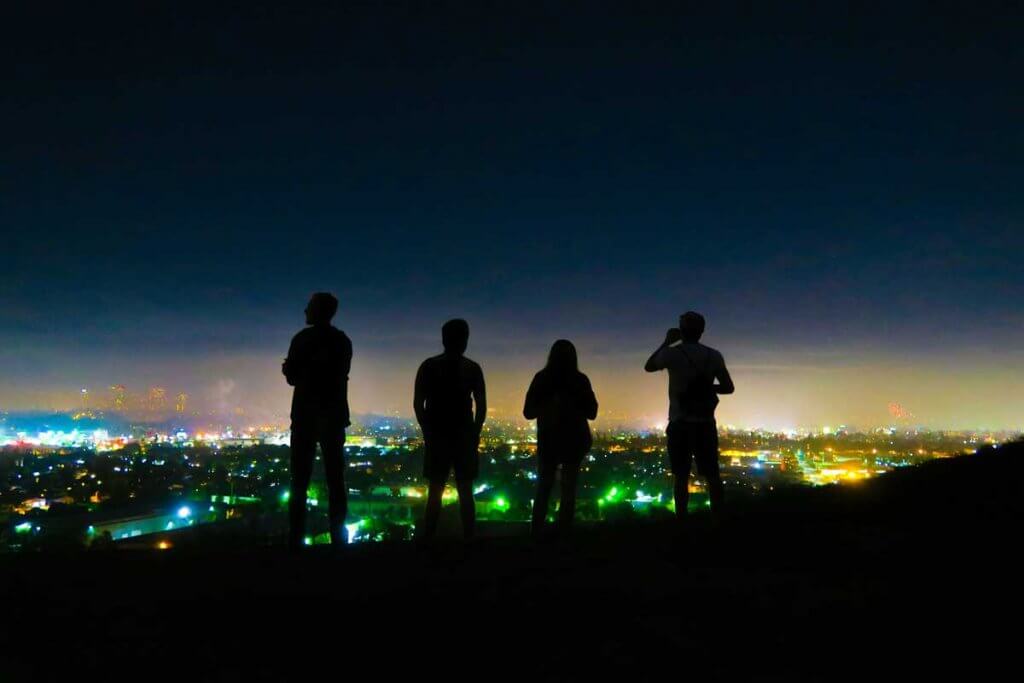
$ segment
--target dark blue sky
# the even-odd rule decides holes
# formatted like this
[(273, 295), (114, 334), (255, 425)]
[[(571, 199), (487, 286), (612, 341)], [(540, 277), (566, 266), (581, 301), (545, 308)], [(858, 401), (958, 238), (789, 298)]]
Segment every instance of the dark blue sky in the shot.
[(189, 8), (147, 5), (33, 9), (4, 21), (4, 88), (0, 94), (0, 218), (3, 257), (0, 404), (60, 403), (83, 386), (166, 384), (216, 402), (216, 378), (238, 387), (230, 401), (275, 413), (288, 401), (276, 367), (310, 290), (331, 289), (343, 300), (339, 324), (354, 338), (356, 409), (406, 411), (412, 369), (436, 344), (437, 329), (446, 317), (465, 315), (475, 329), (470, 353), (493, 370), (498, 406), (512, 410), (553, 338), (571, 336), (605, 390), (604, 406), (627, 417), (661, 414), (665, 387), (638, 372), (646, 355), (680, 311), (693, 307), (709, 314), (708, 341), (736, 360), (739, 389), (731, 417), (740, 422), (884, 421), (887, 400), (905, 402), (926, 422), (1021, 426), (1020, 360), (1024, 354), (1024, 192), (1023, 14), (1005, 5), (965, 8), (850, 9), (837, 4), (764, 13), (733, 7), (697, 12), (659, 4), (485, 3), (481, 6), (387, 3), (301, 11), (255, 6)]

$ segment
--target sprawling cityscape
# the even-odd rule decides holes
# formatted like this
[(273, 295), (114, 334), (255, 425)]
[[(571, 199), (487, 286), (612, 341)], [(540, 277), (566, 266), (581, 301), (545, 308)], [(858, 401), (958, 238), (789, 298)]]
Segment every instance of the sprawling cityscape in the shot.
[[(289, 435), (284, 425), (188, 427), (175, 425), (174, 418), (156, 424), (135, 423), (97, 411), (85, 410), (67, 414), (0, 415), (0, 550), (11, 552), (53, 548), (126, 547), (168, 549), (216, 536), (219, 543), (277, 544), (285, 537), (289, 474)], [(1020, 437), (1013, 433), (925, 431), (903, 426), (855, 431), (841, 425), (786, 432), (721, 427), (720, 462), (728, 496), (763, 496), (790, 486), (852, 485), (895, 469), (934, 459), (972, 453), (979, 447)], [(422, 472), (422, 439), (413, 421), (399, 417), (364, 416), (350, 429), (345, 448), (349, 511), (346, 528), (349, 542), (411, 539), (426, 495)], [(577, 515), (585, 523), (628, 518), (668, 516), (674, 511), (663, 433), (655, 425), (648, 429), (596, 429), (594, 447), (584, 462)], [(535, 483), (535, 432), (530, 422), (492, 417), (485, 426), (480, 450), (481, 472), (475, 491), (479, 518), (493, 533), (505, 533), (527, 524)], [(327, 543), (326, 490), (319, 470), (310, 490), (311, 532), (307, 544)], [(699, 477), (692, 477), (690, 507), (698, 512), (708, 503)], [(445, 494), (446, 503), (456, 502), (453, 488)]]

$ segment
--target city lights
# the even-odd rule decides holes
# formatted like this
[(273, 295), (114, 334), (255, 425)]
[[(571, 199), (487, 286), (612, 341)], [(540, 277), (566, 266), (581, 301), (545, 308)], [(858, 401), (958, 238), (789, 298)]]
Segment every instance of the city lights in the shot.
[[(5, 431), (3, 452), (12, 464), (7, 485), (19, 494), (9, 503), (13, 515), (6, 538), (11, 547), (27, 547), (69, 534), (80, 543), (146, 543), (149, 548), (166, 539), (152, 540), (152, 534), (187, 534), (194, 529), (226, 523), (239, 532), (284, 523), (290, 496), (291, 476), (287, 446), (278, 445), (278, 428), (192, 432), (180, 427), (120, 434), (104, 425), (84, 430), (39, 430), (32, 439)], [(857, 485), (898, 468), (976, 450), (1015, 435), (965, 432), (928, 432), (888, 428), (859, 433), (843, 427), (781, 432), (730, 427), (720, 430), (720, 465), (727, 497), (771, 495), (792, 486)], [(350, 514), (343, 531), (347, 543), (410, 538), (414, 521), (421, 516), (427, 493), (421, 467), (423, 441), (413, 424), (391, 419), (385, 427), (365, 426), (346, 443), (346, 479)], [(581, 467), (576, 516), (595, 523), (624, 516), (670, 516), (674, 510), (673, 489), (663, 433), (622, 430), (595, 433), (593, 447)], [(480, 447), (480, 476), (473, 488), (480, 522), (528, 523), (537, 484), (536, 437), (522, 422), (494, 417), (486, 425)], [(330, 536), (322, 531), (329, 512), (326, 486), (318, 465), (306, 497), (311, 530), (309, 544), (329, 543)], [(708, 505), (707, 491), (699, 475), (689, 481), (690, 510), (703, 515)], [(442, 493), (444, 509), (457, 508), (457, 490), (451, 483)], [(24, 518), (30, 515), (41, 522), (56, 510), (63, 520), (82, 521), (51, 526)], [(167, 504), (166, 492), (178, 499)]]

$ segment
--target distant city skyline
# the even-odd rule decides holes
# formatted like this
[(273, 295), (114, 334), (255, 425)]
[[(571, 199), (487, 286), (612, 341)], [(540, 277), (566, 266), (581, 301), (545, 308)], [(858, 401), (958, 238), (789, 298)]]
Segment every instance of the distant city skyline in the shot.
[[(719, 422), (741, 426), (786, 429), (845, 424), (865, 428), (899, 424), (958, 429), (1024, 429), (1019, 397), (1024, 394), (1019, 375), (1010, 368), (979, 372), (985, 360), (935, 354), (934, 369), (901, 366), (897, 357), (839, 355), (784, 359), (764, 352), (731, 352), (730, 369), (737, 383), (737, 394), (721, 399)], [(152, 370), (142, 372), (151, 383), (120, 381), (128, 393), (128, 407), (135, 413), (155, 412), (147, 403), (149, 390), (156, 385), (167, 391), (162, 415), (173, 417), (179, 394), (187, 393), (188, 413), (235, 415), (240, 407), (247, 419), (287, 421), (290, 388), (284, 383), (276, 356), (252, 355), (244, 358), (182, 359), (171, 380), (162, 383)], [(661, 374), (647, 375), (638, 366), (622, 367), (620, 356), (587, 355), (581, 342), (581, 362), (592, 376), (601, 406), (599, 421), (652, 426), (665, 421), (667, 410), (667, 378)], [(395, 414), (411, 418), (411, 387), (416, 361), (360, 354), (357, 344), (350, 391), (353, 410), (359, 414)], [(94, 374), (84, 367), (80, 376), (87, 381), (51, 389), (0, 387), (0, 410), (74, 410), (82, 408), (81, 388), (88, 389), (92, 408), (113, 409), (112, 383), (90, 380)], [(512, 369), (529, 361), (525, 352), (497, 354), (475, 353), (471, 345), (470, 355), (485, 365), (492, 412), (503, 417), (518, 417), (531, 372)], [(536, 348), (536, 370), (543, 364), (545, 349)], [(630, 354), (633, 361), (643, 362), (647, 351)], [(424, 342), (423, 356), (431, 352)]]

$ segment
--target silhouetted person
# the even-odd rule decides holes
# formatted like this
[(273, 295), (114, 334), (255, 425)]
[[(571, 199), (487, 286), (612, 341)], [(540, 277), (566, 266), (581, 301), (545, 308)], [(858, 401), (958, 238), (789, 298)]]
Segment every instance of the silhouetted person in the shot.
[(342, 532), (347, 511), (343, 451), (346, 429), (350, 422), (347, 388), (352, 356), (352, 345), (346, 334), (330, 324), (338, 306), (337, 298), (328, 293), (313, 294), (305, 310), (307, 327), (293, 337), (282, 370), (288, 382), (294, 388), (291, 410), (291, 486), (289, 500), (290, 533), (289, 544), (293, 550), (302, 546), (305, 530), (307, 491), (312, 474), (316, 445), (320, 445), (328, 488), (329, 500), (330, 535), (332, 544), (344, 543)]
[(592, 440), (588, 421), (596, 418), (598, 405), (588, 377), (578, 370), (577, 351), (569, 340), (558, 340), (552, 345), (546, 367), (536, 374), (527, 392), (523, 413), (527, 420), (537, 419), (538, 483), (532, 517), (532, 533), (538, 537), (542, 532), (557, 469), (561, 465), (561, 498), (559, 512), (559, 530), (568, 531), (574, 516), (577, 478), (583, 458), (591, 448)]
[(466, 320), (454, 319), (445, 323), (442, 328), (443, 353), (425, 360), (417, 372), (414, 396), (414, 410), (424, 435), (425, 447), (425, 476), (429, 483), (422, 538), (431, 539), (435, 535), (445, 486), (449, 473), (454, 470), (465, 539), (472, 539), (475, 525), (475, 509), (472, 484), (478, 473), (478, 449), (481, 429), (486, 416), (486, 400), (484, 378), (480, 366), (463, 355), (468, 344), (469, 328)]
[(717, 395), (734, 393), (734, 386), (721, 353), (699, 342), (705, 327), (705, 319), (699, 314), (691, 311), (680, 316), (680, 327), (668, 330), (664, 341), (646, 362), (645, 371), (668, 370), (670, 403), (669, 422), (666, 431), (668, 452), (674, 480), (674, 492), (677, 517), (682, 521), (686, 516), (688, 500), (688, 483), (691, 463), (695, 458), (698, 472), (706, 479), (713, 513), (720, 513), (723, 501), (723, 489), (719, 471), (717, 426), (714, 412), (719, 400)]

